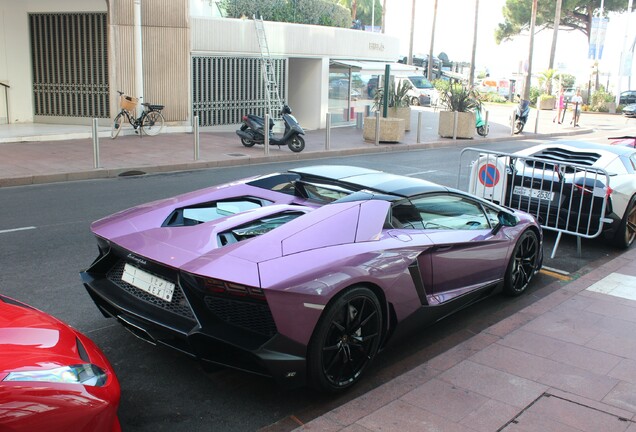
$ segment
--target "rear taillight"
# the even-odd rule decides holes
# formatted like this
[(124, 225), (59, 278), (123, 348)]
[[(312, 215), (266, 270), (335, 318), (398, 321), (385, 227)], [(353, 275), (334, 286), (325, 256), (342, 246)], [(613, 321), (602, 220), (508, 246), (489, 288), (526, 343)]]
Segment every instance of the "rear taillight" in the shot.
[(265, 300), (264, 292), (261, 288), (244, 285), (212, 278), (199, 278), (199, 281), (202, 287), (206, 292), (224, 294), (239, 297), (247, 297), (259, 300)]

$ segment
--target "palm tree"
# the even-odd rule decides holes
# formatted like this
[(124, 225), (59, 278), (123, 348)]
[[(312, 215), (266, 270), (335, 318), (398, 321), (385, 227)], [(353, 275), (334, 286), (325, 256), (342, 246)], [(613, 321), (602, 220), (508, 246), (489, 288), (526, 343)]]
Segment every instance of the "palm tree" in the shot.
[(551, 69), (554, 67), (554, 63), (556, 48), (558, 31), (559, 27), (561, 12), (562, 0), (557, 0), (556, 2), (554, 23), (553, 36), (551, 47), (549, 62), (548, 68)]
[[(339, 0), (338, 3), (350, 9), (351, 11), (352, 20), (356, 20), (358, 8), (366, 13), (370, 14), (373, 7), (373, 2), (378, 0)], [(372, 22), (371, 25), (375, 25)]]
[(538, 80), (541, 87), (545, 87), (545, 94), (552, 94), (552, 84), (554, 79), (558, 78), (559, 74), (558, 70), (552, 69), (548, 69), (538, 74)]

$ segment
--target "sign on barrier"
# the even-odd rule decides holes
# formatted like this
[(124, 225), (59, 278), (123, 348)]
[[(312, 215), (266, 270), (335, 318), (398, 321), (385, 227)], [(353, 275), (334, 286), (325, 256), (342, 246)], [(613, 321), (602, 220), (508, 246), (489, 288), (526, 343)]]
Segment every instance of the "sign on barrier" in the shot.
[[(605, 217), (608, 198), (610, 191), (610, 177), (605, 170), (577, 164), (538, 158), (520, 156), (513, 154), (473, 148), (465, 148), (461, 154), (457, 188), (498, 204), (532, 214), (539, 222), (543, 229), (556, 231), (558, 235), (551, 257), (555, 256), (562, 234), (568, 234), (584, 238), (594, 238), (602, 233), (604, 224), (613, 222)], [(465, 178), (464, 167), (470, 167), (469, 178)]]

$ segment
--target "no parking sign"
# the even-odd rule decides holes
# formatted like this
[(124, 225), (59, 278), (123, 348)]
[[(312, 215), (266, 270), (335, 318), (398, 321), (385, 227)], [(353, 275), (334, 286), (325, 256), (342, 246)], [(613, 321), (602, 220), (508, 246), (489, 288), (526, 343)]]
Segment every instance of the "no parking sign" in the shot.
[(489, 163), (482, 166), (479, 170), (478, 176), (480, 183), (486, 187), (492, 187), (496, 186), (499, 182), (500, 178), (500, 174), (498, 168), (494, 165)]
[(477, 160), (472, 164), (469, 188), (469, 192), (478, 196), (497, 203), (504, 202), (507, 187), (506, 183), (506, 168), (509, 163), (508, 157), (503, 157), (487, 154), (480, 154)]

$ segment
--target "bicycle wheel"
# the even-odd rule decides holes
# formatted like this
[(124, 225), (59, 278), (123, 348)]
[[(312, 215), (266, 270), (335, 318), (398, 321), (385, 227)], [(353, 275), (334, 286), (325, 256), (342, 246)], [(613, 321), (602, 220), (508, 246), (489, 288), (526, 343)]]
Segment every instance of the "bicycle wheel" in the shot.
[(160, 112), (156, 111), (150, 111), (144, 118), (142, 124), (142, 130), (146, 135), (153, 136), (157, 135), (163, 128), (165, 120), (163, 116)]
[(111, 138), (114, 139), (117, 137), (122, 127), (124, 120), (124, 115), (120, 112), (116, 117), (113, 123), (111, 130)]

